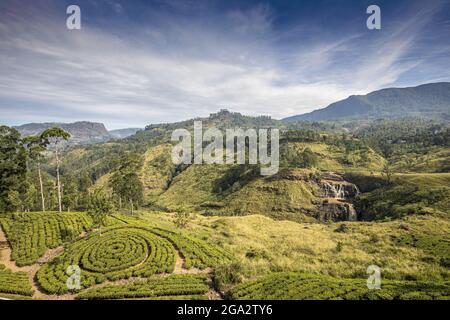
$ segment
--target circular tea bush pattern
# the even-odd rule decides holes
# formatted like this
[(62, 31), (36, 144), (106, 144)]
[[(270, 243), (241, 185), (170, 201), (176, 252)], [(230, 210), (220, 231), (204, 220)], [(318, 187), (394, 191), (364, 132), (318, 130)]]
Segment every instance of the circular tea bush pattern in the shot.
[(78, 265), (81, 270), (81, 288), (85, 288), (107, 280), (111, 281), (133, 277), (147, 277), (159, 273), (171, 273), (174, 269), (176, 253), (174, 248), (168, 240), (151, 232), (146, 228), (134, 226), (124, 226), (109, 229), (96, 233), (69, 246), (63, 255), (42, 267), (37, 274), (38, 282), (44, 290), (50, 293), (65, 293), (69, 291), (66, 284), (69, 275), (65, 272), (70, 265)]
[(113, 271), (123, 270), (142, 263), (146, 260), (149, 255), (149, 245), (154, 244), (153, 239), (146, 238), (141, 235), (132, 233), (127, 230), (119, 230), (115, 232), (110, 232), (104, 235), (99, 243), (98, 238), (93, 238), (86, 244), (84, 252), (81, 258), (83, 269), (94, 272), (105, 273)]

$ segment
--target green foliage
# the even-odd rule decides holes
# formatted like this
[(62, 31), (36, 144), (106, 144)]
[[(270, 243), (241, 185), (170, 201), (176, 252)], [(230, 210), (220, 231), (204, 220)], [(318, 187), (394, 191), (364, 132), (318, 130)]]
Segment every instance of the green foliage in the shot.
[(155, 274), (173, 272), (175, 263), (175, 251), (171, 243), (164, 238), (160, 237), (143, 227), (120, 226), (107, 229), (82, 239), (70, 245), (63, 255), (44, 265), (37, 273), (37, 280), (45, 291), (49, 293), (65, 293), (69, 291), (66, 285), (67, 276), (66, 271), (71, 264), (79, 265), (81, 269), (81, 287), (85, 288), (109, 280), (127, 279), (133, 276), (140, 277), (148, 277)]
[(120, 160), (118, 168), (113, 174), (110, 181), (110, 185), (115, 195), (121, 199), (123, 199), (130, 204), (131, 213), (133, 213), (134, 205), (139, 205), (143, 200), (143, 185), (137, 172), (141, 169), (143, 162), (142, 158), (138, 155), (134, 154), (125, 154)]
[(343, 243), (339, 241), (338, 242), (336, 246), (336, 252), (338, 253), (342, 251), (343, 249)]
[(113, 202), (110, 196), (106, 194), (106, 192), (100, 189), (96, 189), (90, 196), (89, 208), (89, 212), (96, 223), (101, 225), (105, 225), (106, 216), (110, 214), (114, 208)]
[(29, 280), (27, 273), (23, 272), (13, 272), (5, 267), (5, 266), (0, 264), (0, 293), (16, 294), (28, 296), (32, 296), (33, 292)]
[(319, 161), (318, 157), (308, 146), (301, 151), (297, 150), (294, 148), (290, 148), (289, 145), (283, 145), (281, 148), (281, 162), (283, 166), (291, 166), (301, 168), (309, 168), (316, 167)]
[(67, 140), (71, 137), (70, 133), (66, 132), (64, 129), (57, 127), (52, 127), (54, 128), (49, 128), (43, 131), (40, 136), (41, 141), (47, 145), (52, 144), (58, 145), (61, 141), (63, 141)]
[(362, 126), (356, 133), (357, 136), (370, 142), (371, 145), (382, 151), (385, 157), (389, 157), (399, 145), (409, 144), (419, 148), (426, 146), (435, 145), (449, 146), (450, 136), (450, 129), (447, 124), (439, 123), (434, 121), (428, 120), (409, 118), (404, 119), (390, 120), (377, 120), (367, 126)]
[(426, 175), (396, 175), (389, 185), (379, 185), (374, 189), (367, 193), (362, 194), (357, 198), (355, 203), (359, 212), (362, 212), (363, 219), (368, 220), (388, 218), (399, 218), (413, 214), (429, 214), (435, 212), (449, 212), (450, 208), (450, 204), (448, 200), (450, 197), (450, 187), (447, 186), (450, 175), (446, 174), (428, 174)]
[(97, 283), (101, 283), (107, 280), (113, 281), (133, 277), (149, 277), (156, 274), (173, 272), (175, 265), (176, 248), (185, 259), (185, 268), (197, 267), (202, 269), (231, 261), (231, 255), (217, 246), (183, 233), (155, 227), (145, 226), (139, 218), (133, 216), (113, 215), (120, 223), (77, 241), (68, 246), (63, 254), (43, 266), (37, 273), (38, 282), (46, 292), (60, 294), (68, 292), (66, 285), (67, 276), (66, 271), (71, 264), (79, 265), (82, 271), (81, 286), (87, 288)]
[(222, 290), (231, 285), (235, 285), (240, 283), (243, 281), (243, 277), (242, 272), (243, 274), (242, 265), (239, 263), (235, 262), (230, 264), (221, 265), (215, 268), (213, 281), (214, 285), (218, 290)]
[(153, 299), (157, 298), (161, 299), (165, 298), (180, 299), (186, 300), (191, 299), (207, 299), (206, 295), (209, 289), (206, 275), (201, 274), (197, 275), (175, 275), (159, 278), (154, 278), (143, 281), (122, 285), (108, 285), (103, 287), (88, 290), (79, 294), (78, 299), (126, 299), (149, 298)]
[(271, 299), (278, 300), (282, 299), (287, 300), (373, 300), (414, 299), (450, 299), (450, 285), (443, 283), (435, 283), (404, 281), (381, 280), (381, 289), (371, 290), (367, 288), (366, 279), (343, 279), (327, 276), (302, 273), (292, 273), (274, 273), (254, 281), (247, 282), (232, 289), (229, 296), (233, 299), (241, 299), (260, 300)]
[(392, 180), (392, 177), (393, 173), (389, 164), (386, 162), (383, 167), (382, 171), (381, 172), (382, 176), (385, 178), (387, 183), (390, 184)]
[(221, 247), (202, 240), (187, 234), (169, 231), (169, 230), (158, 228), (153, 228), (152, 232), (168, 239), (174, 244), (184, 258), (185, 260), (184, 267), (188, 269), (194, 267), (201, 269), (204, 269), (208, 267), (214, 267), (223, 264), (229, 263), (232, 259), (232, 255)]
[(413, 247), (423, 251), (429, 255), (430, 262), (438, 263), (444, 267), (448, 267), (447, 263), (450, 261), (450, 239), (437, 235), (431, 235), (421, 232), (415, 230), (411, 230), (408, 232), (402, 232), (397, 235), (393, 236), (393, 241), (400, 246), (404, 246)]
[(0, 222), (12, 247), (12, 258), (18, 266), (30, 265), (36, 262), (45, 252), (49, 248), (55, 248), (61, 245), (67, 240), (73, 238), (73, 234), (78, 234), (92, 226), (92, 221), (88, 215), (81, 213), (56, 213), (52, 212), (44, 213), (14, 213), (5, 215), (0, 218)]
[(23, 207), (19, 192), (15, 190), (11, 190), (7, 195), (7, 199), (10, 205), (11, 210), (14, 211), (22, 211)]
[(233, 192), (238, 190), (253, 180), (260, 175), (260, 170), (259, 166), (255, 165), (244, 164), (242, 165), (234, 165), (229, 167), (221, 177), (213, 181), (213, 191), (216, 193), (223, 193), (229, 191)]
[(190, 219), (190, 215), (191, 216), (189, 212), (182, 210), (180, 210), (175, 213), (175, 218), (174, 222), (177, 227), (180, 228), (185, 228), (187, 225)]
[[(23, 147), (19, 132), (15, 129), (4, 126), (0, 126), (0, 206), (0, 212), (11, 211), (17, 208), (18, 204), (16, 200), (17, 193), (23, 192), (23, 181), (25, 180), (26, 170), (26, 152), (24, 147)], [(8, 194), (12, 192), (14, 193), (9, 197)], [(11, 199), (16, 203), (10, 203)]]
[(79, 194), (78, 189), (78, 184), (76, 178), (71, 174), (67, 174), (62, 177), (62, 203), (65, 208), (69, 211), (73, 209), (78, 207)]

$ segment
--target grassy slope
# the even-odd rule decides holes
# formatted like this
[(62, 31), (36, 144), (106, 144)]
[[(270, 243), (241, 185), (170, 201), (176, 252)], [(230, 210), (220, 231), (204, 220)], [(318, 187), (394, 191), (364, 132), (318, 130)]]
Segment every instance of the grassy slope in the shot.
[(158, 198), (157, 204), (172, 210), (176, 210), (180, 204), (189, 210), (202, 212), (206, 214), (231, 215), (263, 214), (278, 218), (287, 217), (298, 220), (307, 219), (301, 212), (305, 209), (312, 208), (316, 198), (314, 194), (315, 187), (301, 180), (273, 179), (258, 176), (242, 186), (232, 188), (226, 192), (215, 192), (213, 186), (215, 181), (224, 175), (231, 166), (205, 165), (192, 165), (174, 179), (170, 188)]
[(219, 196), (213, 192), (213, 181), (221, 177), (221, 176), (230, 166), (218, 165), (192, 165), (174, 178), (171, 185), (168, 190), (161, 195), (157, 201), (157, 204), (170, 209), (175, 209), (177, 206), (182, 205), (190, 210), (197, 210), (201, 204), (208, 201), (216, 201), (220, 200)]
[[(315, 195), (317, 190), (317, 185), (300, 180), (265, 178), (259, 175), (244, 183), (240, 179), (238, 185), (234, 185), (225, 191), (214, 192), (214, 183), (233, 168), (229, 165), (191, 165), (174, 179), (168, 189), (157, 199), (156, 204), (174, 211), (179, 205), (183, 205), (189, 210), (203, 212), (209, 214), (243, 215), (250, 214), (263, 214), (278, 218), (286, 218), (297, 221), (303, 221), (308, 218), (303, 213), (307, 210), (313, 208), (318, 199)], [(362, 162), (359, 152), (351, 152), (349, 156), (356, 165), (351, 165), (343, 162), (344, 152), (337, 147), (318, 143), (292, 143), (290, 147), (301, 153), (307, 146), (320, 158), (317, 166), (318, 170), (343, 172), (348, 171), (363, 171), (380, 170), (385, 161), (370, 149), (366, 162)], [(312, 170), (289, 168), (294, 175), (298, 173), (308, 174)]]
[(448, 172), (450, 169), (450, 152), (449, 148), (433, 146), (425, 149), (421, 152), (416, 152), (413, 150), (408, 150), (400, 155), (394, 153), (390, 160), (393, 164), (393, 170), (396, 172), (414, 172), (431, 173)]
[(144, 163), (141, 172), (141, 177), (144, 187), (144, 195), (146, 200), (152, 200), (166, 189), (171, 179), (176, 166), (172, 163), (171, 156), (172, 145), (168, 144), (163, 144), (158, 146), (151, 148), (144, 153)]
[[(144, 187), (144, 197), (147, 202), (152, 201), (166, 189), (171, 179), (175, 168), (171, 160), (171, 153), (172, 145), (168, 144), (163, 144), (158, 146), (150, 148), (144, 153), (144, 162), (140, 173), (140, 177)], [(100, 188), (109, 189), (109, 180), (112, 174), (111, 172), (103, 175), (96, 181), (95, 186)]]
[(317, 169), (325, 171), (336, 171), (340, 172), (349, 171), (374, 171), (376, 172), (381, 170), (385, 162), (384, 158), (372, 150), (370, 148), (366, 154), (367, 159), (363, 159), (359, 150), (349, 152), (347, 157), (344, 149), (333, 145), (329, 145), (322, 143), (308, 143), (294, 142), (289, 144), (289, 148), (294, 150), (299, 153), (306, 148), (309, 148), (318, 156), (319, 160), (317, 165)]
[[(314, 224), (298, 223), (287, 221), (274, 221), (265, 217), (256, 215), (243, 217), (229, 217), (216, 221), (217, 229), (225, 237), (224, 241), (239, 258), (246, 267), (248, 276), (256, 275), (271, 271), (304, 271), (342, 277), (365, 277), (366, 268), (371, 264), (379, 265), (383, 270), (383, 276), (388, 278), (397, 279), (414, 278), (426, 280), (432, 279), (437, 280), (450, 279), (450, 271), (441, 264), (439, 258), (435, 258), (435, 252), (413, 244), (400, 243), (399, 238), (423, 234), (438, 238), (447, 244), (447, 248), (442, 252), (450, 252), (448, 245), (450, 230), (450, 221), (434, 217), (411, 217), (401, 220), (389, 222), (369, 222), (347, 223), (349, 227), (348, 232), (343, 233), (335, 231), (341, 223), (321, 224)], [(410, 232), (401, 228), (402, 223), (408, 225)], [(339, 241), (342, 249), (338, 249)]]
[[(250, 279), (270, 272), (289, 271), (300, 271), (347, 278), (367, 278), (366, 270), (369, 265), (376, 264), (382, 268), (383, 279), (434, 281), (450, 281), (450, 271), (441, 258), (450, 257), (450, 222), (446, 219), (433, 216), (413, 216), (393, 221), (377, 222), (346, 222), (348, 232), (336, 232), (343, 223), (318, 224), (314, 223), (299, 223), (288, 221), (277, 221), (261, 215), (252, 215), (240, 217), (208, 217), (194, 214), (188, 226), (183, 232), (194, 234), (198, 237), (219, 245), (231, 252), (242, 265), (245, 278)], [(165, 228), (173, 228), (174, 215), (144, 211), (139, 218)], [(338, 251), (338, 242), (342, 249)]]
[(363, 191), (369, 191), (360, 196), (357, 204), (363, 212), (364, 219), (380, 219), (390, 217), (396, 218), (413, 214), (437, 214), (441, 216), (448, 216), (450, 212), (450, 173), (412, 173), (408, 174), (394, 174), (391, 184), (386, 185), (384, 180), (379, 176), (367, 176), (363, 174), (349, 175), (348, 178), (360, 186)]

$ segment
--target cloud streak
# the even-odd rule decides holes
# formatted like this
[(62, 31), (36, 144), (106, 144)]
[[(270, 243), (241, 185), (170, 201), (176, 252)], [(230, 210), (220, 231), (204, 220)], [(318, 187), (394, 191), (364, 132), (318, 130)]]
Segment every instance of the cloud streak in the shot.
[[(64, 28), (64, 18), (52, 2), (40, 2), (39, 6), (31, 7), (25, 3), (6, 1), (0, 9), (0, 120), (9, 124), (31, 121), (60, 120), (64, 121), (89, 120), (105, 122), (109, 128), (144, 126), (149, 123), (178, 120), (205, 115), (224, 107), (250, 115), (265, 114), (278, 118), (309, 111), (356, 93), (363, 93), (389, 85), (400, 83), (403, 75), (419, 69), (422, 73), (416, 82), (427, 81), (422, 59), (407, 59), (415, 50), (423, 30), (430, 22), (442, 4), (416, 10), (405, 19), (388, 25), (390, 29), (381, 34), (374, 36), (361, 29), (334, 39), (322, 36), (295, 43), (283, 41), (281, 35), (290, 32), (277, 26), (277, 12), (269, 5), (256, 4), (248, 8), (228, 8), (219, 14), (218, 8), (189, 8), (176, 1), (170, 4), (172, 9), (152, 7), (148, 23), (129, 21), (134, 17), (125, 3), (109, 1), (100, 4), (108, 5), (114, 14), (121, 16), (117, 24), (109, 28), (99, 27), (90, 16), (91, 11), (82, 9), (82, 14), (87, 16), (81, 31), (70, 31)], [(434, 51), (448, 55), (449, 47), (438, 46), (427, 53), (432, 56)], [(194, 13), (211, 12), (209, 20)], [(450, 66), (449, 60), (441, 59), (440, 63)], [(440, 74), (441, 79), (450, 79), (449, 74)], [(189, 19), (179, 18), (186, 16), (187, 12), (192, 13)], [(172, 10), (175, 5), (181, 12)], [(429, 78), (437, 75), (430, 72)]]

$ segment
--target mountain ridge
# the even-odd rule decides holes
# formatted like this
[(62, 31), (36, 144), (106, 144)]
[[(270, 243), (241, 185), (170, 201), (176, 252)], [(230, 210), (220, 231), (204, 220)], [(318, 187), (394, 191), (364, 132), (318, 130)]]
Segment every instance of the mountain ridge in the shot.
[(18, 130), (21, 135), (24, 136), (36, 135), (40, 134), (45, 130), (52, 127), (59, 127), (65, 130), (71, 134), (71, 139), (66, 143), (71, 145), (80, 144), (88, 144), (102, 142), (106, 142), (115, 139), (123, 139), (136, 133), (138, 131), (143, 129), (139, 128), (128, 128), (112, 130), (108, 131), (103, 123), (87, 121), (77, 121), (72, 123), (55, 122), (33, 123), (28, 123), (12, 127)]
[(284, 122), (307, 121), (348, 120), (384, 118), (401, 118), (411, 116), (431, 118), (442, 118), (450, 120), (450, 82), (426, 83), (418, 86), (401, 88), (386, 88), (374, 91), (364, 95), (352, 95), (345, 99), (330, 104), (326, 107), (307, 113), (293, 116), (282, 119)]

